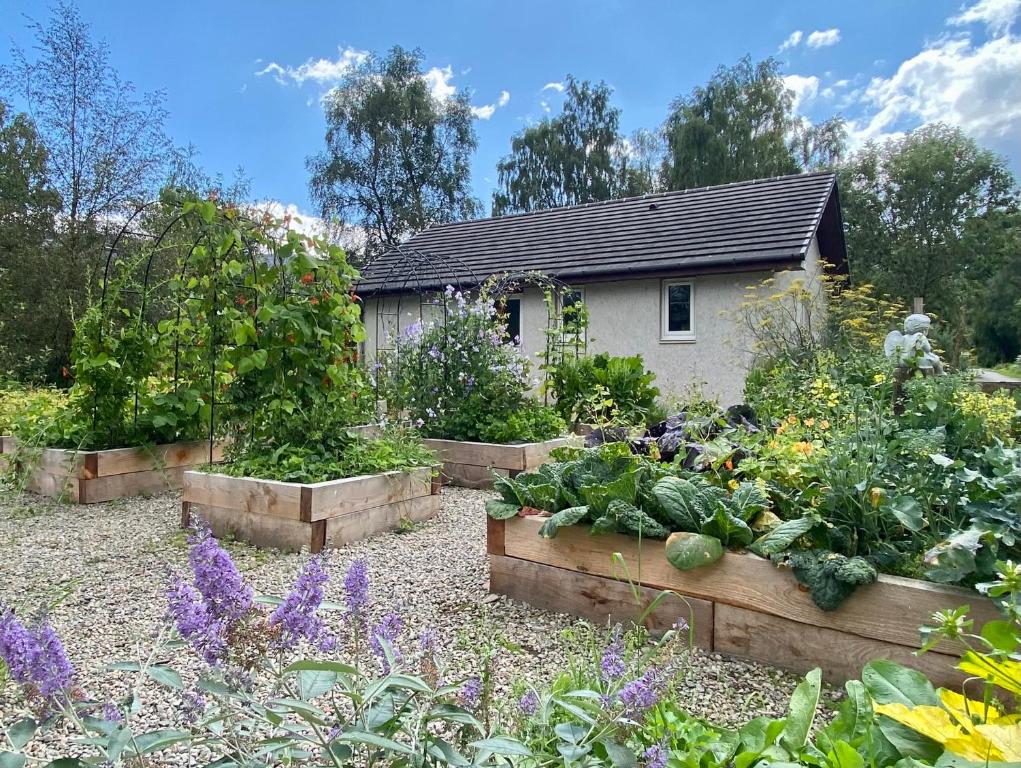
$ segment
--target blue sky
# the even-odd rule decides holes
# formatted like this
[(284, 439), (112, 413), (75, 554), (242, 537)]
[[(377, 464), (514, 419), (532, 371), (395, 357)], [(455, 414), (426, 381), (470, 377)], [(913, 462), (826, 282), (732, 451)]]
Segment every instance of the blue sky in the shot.
[[(140, 89), (165, 91), (169, 133), (177, 144), (195, 144), (203, 168), (228, 175), (240, 164), (251, 178), (253, 195), (310, 210), (305, 159), (323, 146), (324, 120), (318, 99), (361, 51), (383, 51), (395, 44), (423, 49), (438, 94), (448, 87), (468, 89), (483, 118), (476, 121), (480, 144), (474, 163), (473, 186), (488, 208), (497, 161), (507, 151), (512, 135), (560, 104), (556, 86), (567, 73), (612, 85), (625, 132), (660, 125), (673, 98), (706, 81), (719, 64), (731, 64), (748, 52), (755, 60), (777, 54), (799, 97), (799, 111), (815, 121), (839, 112), (850, 120), (854, 142), (883, 137), (938, 118), (961, 125), (984, 144), (1008, 155), (1016, 174), (1021, 167), (1021, 0), (859, 0), (855, 2), (719, 0), (712, 2), (594, 0), (490, 2), (276, 2), (223, 0), (194, 4), (108, 0), (84, 0), (78, 5), (96, 36), (109, 42), (113, 65)], [(0, 63), (7, 63), (11, 44), (32, 45), (21, 14), (45, 18), (45, 4), (23, 0), (0, 0)]]

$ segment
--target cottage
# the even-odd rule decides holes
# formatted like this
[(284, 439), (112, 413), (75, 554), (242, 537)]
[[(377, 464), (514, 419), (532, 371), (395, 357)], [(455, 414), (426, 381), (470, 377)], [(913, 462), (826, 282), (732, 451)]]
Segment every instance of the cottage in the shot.
[[(737, 307), (748, 286), (775, 275), (780, 283), (797, 275), (813, 280), (823, 263), (846, 266), (846, 254), (835, 174), (824, 172), (774, 178), (434, 226), (412, 237), (401, 253), (387, 253), (365, 270), (359, 290), (366, 299), (367, 352), (386, 347), (385, 335), (432, 312), (429, 295), (449, 284), (467, 286), (497, 274), (540, 271), (572, 286), (569, 300), (583, 301), (588, 308), (587, 350), (618, 355), (641, 354), (662, 392), (680, 394), (694, 386), (728, 404), (740, 401), (750, 359), (738, 324), (727, 313)], [(519, 339), (522, 353), (534, 360), (545, 350), (548, 312), (539, 289), (526, 289), (508, 301), (511, 330)]]

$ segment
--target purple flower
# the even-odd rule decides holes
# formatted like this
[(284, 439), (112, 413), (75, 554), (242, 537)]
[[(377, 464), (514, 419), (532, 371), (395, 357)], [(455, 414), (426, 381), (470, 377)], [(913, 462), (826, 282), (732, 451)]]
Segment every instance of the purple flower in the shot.
[(253, 608), (253, 592), (251, 587), (245, 584), (241, 575), (230, 556), (218, 543), (205, 524), (195, 525), (194, 533), (190, 539), (189, 561), (194, 575), (194, 584), (202, 596), (208, 610), (215, 618), (225, 619), (230, 625), (246, 614)]
[(59, 694), (68, 689), (73, 683), (74, 669), (56, 632), (45, 619), (39, 619), (32, 628), (28, 628), (17, 619), (12, 609), (0, 609), (0, 656), (6, 664), (12, 678), (19, 684), (33, 687), (48, 704), (52, 704)]
[(482, 680), (476, 676), (468, 679), (463, 683), (460, 693), (460, 699), (463, 705), (469, 709), (474, 709), (478, 707), (481, 701), (482, 693)]
[(419, 644), (420, 650), (424, 653), (431, 654), (435, 651), (437, 639), (437, 631), (433, 628), (428, 628), (419, 636)]
[(619, 679), (626, 672), (626, 667), (623, 656), (624, 650), (621, 628), (618, 624), (614, 629), (611, 642), (605, 649), (600, 662), (601, 671), (603, 680), (609, 682)]
[(391, 670), (390, 661), (387, 656), (386, 650), (388, 647), (394, 662), (399, 662), (401, 658), (400, 654), (395, 644), (403, 627), (403, 623), (399, 615), (395, 612), (391, 611), (383, 617), (380, 623), (373, 627), (370, 636), (370, 645), (374, 653), (380, 660), (385, 674), (389, 674)]
[(303, 639), (317, 646), (324, 651), (330, 650), (336, 643), (335, 638), (329, 633), (324, 622), (317, 614), (324, 597), (323, 585), (328, 581), (329, 577), (325, 570), (323, 558), (319, 556), (310, 559), (306, 564), (291, 591), (280, 605), (274, 610), (269, 619), (270, 626), (279, 628), (280, 634), (276, 642), (277, 647), (284, 649), (292, 649)]
[(656, 668), (649, 668), (642, 676), (626, 684), (620, 691), (618, 695), (618, 700), (623, 707), (625, 715), (632, 718), (653, 707), (657, 704), (666, 686), (666, 681), (662, 671)]
[(181, 637), (190, 643), (194, 650), (200, 654), (208, 664), (215, 666), (226, 654), (227, 646), (224, 620), (214, 616), (199, 591), (180, 576), (175, 574), (172, 578), (167, 594), (168, 608), (167, 617), (174, 622)]
[(528, 716), (533, 716), (538, 709), (539, 703), (538, 695), (533, 690), (529, 690), (521, 697), (518, 703), (518, 707), (521, 712)]
[(109, 702), (104, 705), (102, 713), (102, 717), (104, 721), (114, 723), (124, 722), (123, 712), (114, 704)]
[(186, 722), (193, 723), (200, 719), (204, 714), (208, 705), (207, 701), (203, 695), (196, 690), (191, 691), (186, 691), (182, 696), (182, 702), (179, 707)]
[(669, 753), (664, 743), (662, 742), (651, 746), (645, 750), (642, 756), (643, 760), (642, 764), (644, 768), (666, 768), (669, 757)]
[(369, 581), (368, 568), (368, 561), (364, 558), (358, 558), (350, 563), (344, 581), (344, 589), (348, 613), (353, 616), (359, 617), (368, 602)]

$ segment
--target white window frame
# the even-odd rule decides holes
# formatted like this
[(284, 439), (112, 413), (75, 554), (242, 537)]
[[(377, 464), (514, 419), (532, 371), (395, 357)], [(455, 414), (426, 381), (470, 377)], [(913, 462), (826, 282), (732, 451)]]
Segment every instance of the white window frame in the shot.
[[(661, 284), (660, 302), (661, 306), (661, 343), (690, 343), (696, 341), (695, 312), (695, 282), (689, 279), (678, 280), (663, 280)], [(690, 331), (669, 331), (669, 294), (670, 288), (675, 286), (687, 286), (689, 290), (689, 307)]]

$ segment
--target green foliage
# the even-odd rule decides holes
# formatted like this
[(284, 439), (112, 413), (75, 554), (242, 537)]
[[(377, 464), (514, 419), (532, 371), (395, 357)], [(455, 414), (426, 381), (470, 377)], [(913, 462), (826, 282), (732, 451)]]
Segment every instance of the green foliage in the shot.
[(646, 168), (632, 162), (619, 133), (620, 110), (610, 105), (611, 90), (605, 83), (593, 84), (567, 76), (562, 114), (525, 129), (513, 138), (511, 154), (498, 163), (498, 190), (493, 194), (493, 216), (592, 202), (642, 194), (652, 191), (654, 183)]
[(344, 81), (329, 92), (325, 104), (327, 126), (324, 152), (308, 159), (311, 194), (322, 216), (359, 224), (368, 235), (368, 249), (371, 254), (433, 224), (472, 218), (479, 204), (471, 195), (470, 159), (477, 145), (468, 93), (463, 91), (443, 100), (432, 97), (423, 70), (423, 53), (395, 47), (383, 58), (371, 55), (346, 75)]
[(557, 411), (565, 421), (576, 424), (580, 422), (603, 425), (608, 423), (643, 424), (653, 410), (660, 391), (652, 384), (656, 377), (654, 373), (647, 371), (641, 356), (619, 357), (601, 353), (594, 356), (566, 357), (550, 371), (546, 385), (549, 393), (555, 397)]
[(533, 442), (554, 438), (563, 434), (567, 426), (553, 411), (528, 398), (527, 393), (531, 385), (528, 362), (507, 338), (506, 326), (495, 308), (495, 301), (484, 296), (470, 303), (462, 293), (448, 286), (445, 296), (444, 320), (410, 325), (393, 342), (395, 349), (384, 354), (374, 368), (381, 397), (386, 401), (389, 419), (394, 422), (406, 418), (424, 437), (472, 441)]
[(228, 462), (212, 470), (238, 477), (251, 477), (288, 482), (315, 483), (342, 478), (396, 471), (403, 471), (435, 464), (435, 455), (423, 448), (415, 435), (392, 429), (373, 437), (364, 437), (353, 433), (335, 432), (326, 441), (295, 445), (284, 443), (272, 448), (247, 444), (239, 450), (228, 451)]
[(858, 586), (874, 583), (878, 577), (875, 567), (862, 557), (849, 557), (824, 550), (793, 550), (778, 558), (789, 565), (800, 583), (809, 589), (813, 601), (821, 609), (827, 611), (835, 610)]
[(668, 537), (666, 545), (666, 559), (678, 570), (689, 570), (711, 564), (723, 557), (724, 549), (718, 537), (688, 532), (675, 532)]
[[(999, 321), (993, 315), (1009, 316), (1019, 294), (1009, 291), (1015, 281), (998, 282), (1010, 260), (1016, 260), (1021, 235), (1016, 185), (1004, 159), (979, 146), (958, 128), (933, 123), (880, 145), (870, 144), (854, 155), (840, 171), (841, 203), (852, 275), (856, 282), (867, 281), (907, 303), (914, 297), (924, 297), (926, 310), (940, 316), (946, 328), (944, 346), (951, 362), (956, 363), (972, 332), (972, 316), (980, 317), (987, 328)], [(995, 351), (995, 335), (985, 332), (983, 358), (1003, 360), (1010, 350)], [(1000, 299), (995, 304), (985, 297), (995, 291)]]
[(46, 387), (28, 388), (14, 382), (0, 384), (0, 435), (13, 435), (17, 434), (32, 435), (38, 431), (42, 423), (48, 423), (58, 413), (66, 407), (68, 397), (64, 391)]

